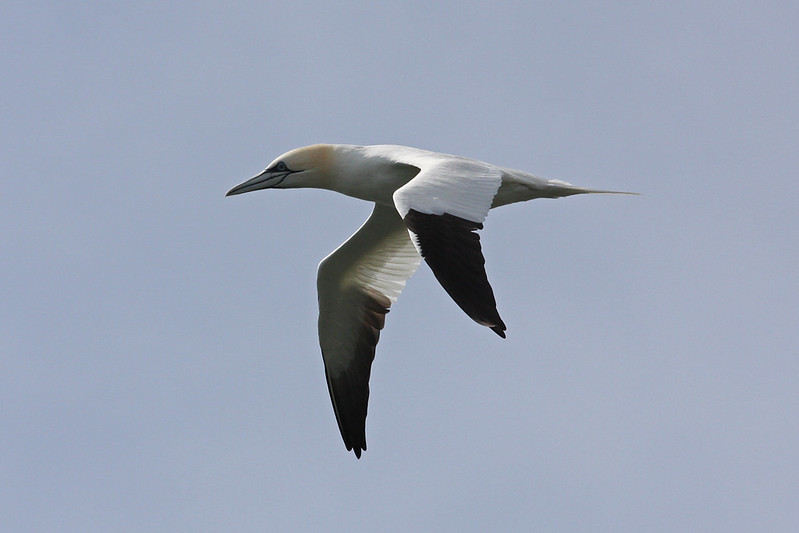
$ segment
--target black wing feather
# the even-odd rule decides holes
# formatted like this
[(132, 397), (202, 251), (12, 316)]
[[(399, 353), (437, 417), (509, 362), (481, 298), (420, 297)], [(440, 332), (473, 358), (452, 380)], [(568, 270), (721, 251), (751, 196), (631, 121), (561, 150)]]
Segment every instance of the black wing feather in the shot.
[(404, 219), (405, 223), (409, 230), (416, 235), (422, 256), (430, 267), (440, 284), (467, 315), (480, 324), (490, 327), (495, 333), (504, 338), (506, 327), (498, 313), (493, 291), (488, 281), (485, 269), (485, 260), (481, 250), (480, 239), (476, 231), (483, 228), (483, 224), (446, 213), (440, 215), (424, 214), (411, 208)]

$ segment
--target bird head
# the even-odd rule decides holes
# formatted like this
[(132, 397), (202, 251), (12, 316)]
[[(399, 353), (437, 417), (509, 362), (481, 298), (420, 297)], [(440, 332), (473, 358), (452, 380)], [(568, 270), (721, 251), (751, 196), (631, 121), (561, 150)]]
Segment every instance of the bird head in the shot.
[(329, 145), (320, 144), (292, 150), (280, 156), (270, 163), (264, 171), (252, 178), (234, 187), (227, 192), (226, 197), (262, 189), (275, 188), (302, 188), (309, 187), (324, 188), (324, 184), (329, 174), (333, 148)]

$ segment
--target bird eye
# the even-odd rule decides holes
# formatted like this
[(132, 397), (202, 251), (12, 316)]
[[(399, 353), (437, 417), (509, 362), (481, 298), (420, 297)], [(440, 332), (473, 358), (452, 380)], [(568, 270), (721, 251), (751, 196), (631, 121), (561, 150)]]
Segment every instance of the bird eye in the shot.
[(280, 161), (273, 167), (274, 170), (282, 172), (288, 170), (288, 168), (284, 162)]

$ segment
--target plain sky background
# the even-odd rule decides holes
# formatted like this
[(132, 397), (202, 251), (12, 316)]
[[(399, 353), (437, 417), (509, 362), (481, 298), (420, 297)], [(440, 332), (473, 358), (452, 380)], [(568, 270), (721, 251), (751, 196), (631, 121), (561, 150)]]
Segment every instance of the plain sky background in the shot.
[[(4, 2), (0, 8), (0, 157), (0, 530), (10, 532), (329, 531), (789, 531), (799, 525), (799, 184), (799, 2), (641, 2)], [(395, 143), (462, 155), (590, 187), (637, 191), (641, 197), (594, 196), (529, 202), (492, 211), (481, 235), (489, 273), (508, 332), (506, 342), (466, 318), (422, 266), (390, 313), (373, 368), (366, 451), (360, 462), (343, 447), (328, 397), (316, 335), (316, 265), (363, 223), (371, 205), (324, 191), (266, 191), (226, 199), (223, 194), (289, 149), (318, 142), (365, 144)]]

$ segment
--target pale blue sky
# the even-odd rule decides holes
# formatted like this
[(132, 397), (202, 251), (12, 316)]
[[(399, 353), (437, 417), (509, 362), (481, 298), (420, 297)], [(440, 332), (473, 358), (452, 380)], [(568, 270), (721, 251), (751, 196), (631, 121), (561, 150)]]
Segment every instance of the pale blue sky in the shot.
[[(0, 528), (4, 531), (726, 531), (786, 531), (799, 524), (799, 282), (799, 150), (799, 8), (795, 2), (347, 2), (145, 3), (5, 2), (0, 9), (0, 150), (3, 178), (0, 196)], [(371, 210), (367, 203), (321, 191), (266, 191), (228, 199), (223, 194), (288, 149), (318, 142), (365, 144), (396, 143), (463, 155), (591, 187), (639, 191), (640, 197), (582, 197), (524, 203), (491, 212), (482, 235), (488, 270), (508, 332), (506, 341), (469, 321), (422, 266), (390, 313), (373, 368), (367, 450), (359, 462), (343, 447), (328, 398), (316, 336), (315, 265), (358, 227)]]

